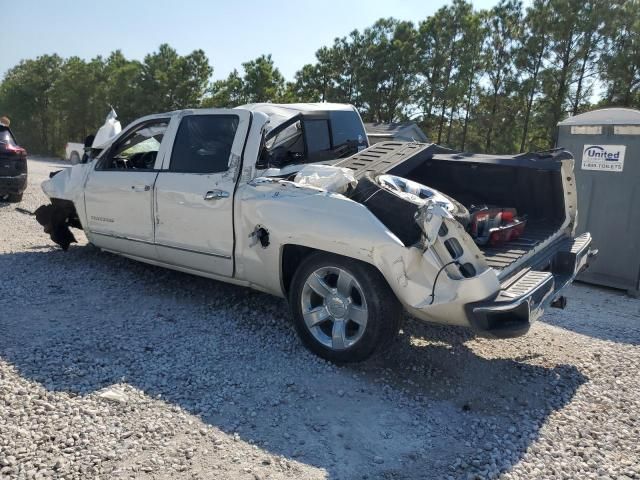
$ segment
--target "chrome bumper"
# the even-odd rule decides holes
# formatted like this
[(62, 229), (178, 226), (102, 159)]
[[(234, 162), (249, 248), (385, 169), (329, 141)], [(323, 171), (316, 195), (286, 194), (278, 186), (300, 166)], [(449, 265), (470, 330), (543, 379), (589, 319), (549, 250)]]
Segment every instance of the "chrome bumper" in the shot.
[(501, 290), (493, 298), (465, 305), (469, 322), (479, 335), (496, 338), (508, 338), (523, 335), (529, 330), (531, 323), (539, 318), (550, 303), (560, 296), (560, 291), (575, 279), (578, 274), (588, 266), (589, 259), (597, 254), (597, 250), (591, 249), (591, 237), (588, 232), (578, 237), (564, 240), (551, 254), (543, 255), (533, 264), (537, 266), (543, 266), (544, 270), (528, 269), (503, 284)]

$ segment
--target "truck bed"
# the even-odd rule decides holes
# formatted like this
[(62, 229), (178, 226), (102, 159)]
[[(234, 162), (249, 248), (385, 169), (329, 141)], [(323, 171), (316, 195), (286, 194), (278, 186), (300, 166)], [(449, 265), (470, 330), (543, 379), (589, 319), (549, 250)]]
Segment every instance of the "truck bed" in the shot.
[(339, 162), (337, 166), (353, 169), (357, 178), (369, 173), (387, 173), (400, 176), (434, 188), (451, 196), (469, 208), (473, 205), (492, 205), (515, 208), (520, 215), (526, 215), (528, 220), (523, 237), (496, 247), (480, 246), (488, 264), (500, 274), (508, 277), (511, 273), (507, 270), (533, 249), (558, 232), (565, 218), (563, 190), (560, 169), (562, 159), (572, 158), (569, 153), (561, 149), (543, 152), (509, 155), (486, 155), (455, 152), (434, 144), (393, 142), (382, 142)]
[(499, 271), (506, 269), (537, 246), (552, 236), (558, 229), (550, 226), (549, 223), (538, 221), (536, 222), (528, 222), (522, 237), (517, 240), (508, 242), (502, 245), (493, 247), (488, 245), (479, 247), (483, 253), (489, 266)]

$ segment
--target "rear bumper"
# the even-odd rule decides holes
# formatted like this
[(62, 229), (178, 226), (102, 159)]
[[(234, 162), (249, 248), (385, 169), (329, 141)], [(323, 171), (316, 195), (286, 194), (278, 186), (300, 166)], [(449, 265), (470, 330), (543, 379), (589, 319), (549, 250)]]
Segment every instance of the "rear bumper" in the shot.
[(20, 194), (24, 192), (27, 186), (27, 173), (23, 173), (15, 176), (0, 176), (0, 194)]
[(533, 321), (537, 320), (543, 313), (545, 308), (556, 298), (560, 296), (560, 291), (575, 279), (578, 274), (588, 266), (588, 262), (598, 251), (591, 249), (591, 237), (588, 232), (578, 237), (564, 240), (553, 256), (545, 261), (547, 268), (543, 271), (529, 269), (502, 285), (500, 291), (490, 299), (467, 304), (465, 310), (470, 324), (479, 335), (495, 338), (508, 338), (523, 335), (528, 331)]

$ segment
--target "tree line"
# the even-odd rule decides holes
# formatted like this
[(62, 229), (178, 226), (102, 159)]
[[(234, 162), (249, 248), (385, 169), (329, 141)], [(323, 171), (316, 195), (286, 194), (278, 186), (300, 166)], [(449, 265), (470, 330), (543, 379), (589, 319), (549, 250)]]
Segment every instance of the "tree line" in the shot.
[(477, 10), (466, 0), (455, 0), (419, 23), (386, 18), (361, 31), (356, 30), (317, 51), (315, 62), (305, 65), (287, 82), (268, 54), (246, 62), (222, 80), (210, 81), (214, 70), (202, 49), (181, 56), (166, 43), (140, 61), (128, 59), (119, 51), (87, 61), (77, 57), (62, 58), (55, 54), (22, 61), (8, 71), (0, 84), (0, 113), (11, 117), (12, 127), (21, 142), (33, 153), (59, 153), (67, 141), (79, 141), (102, 124), (109, 105), (115, 108), (123, 124), (148, 113), (198, 107), (231, 107), (250, 102), (339, 102), (355, 104), (366, 122), (417, 121), (432, 141), (461, 150), (494, 153), (504, 153), (554, 147), (556, 124), (565, 117), (601, 106), (640, 107), (640, 0), (535, 0), (525, 9), (519, 0), (502, 0), (489, 10)]

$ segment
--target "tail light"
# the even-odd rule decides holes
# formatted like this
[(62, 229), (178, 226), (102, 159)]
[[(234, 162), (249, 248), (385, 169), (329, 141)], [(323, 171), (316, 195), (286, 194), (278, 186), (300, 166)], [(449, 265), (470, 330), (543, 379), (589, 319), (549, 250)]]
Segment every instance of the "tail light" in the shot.
[(20, 155), (25, 155), (26, 157), (26, 151), (24, 148), (14, 145), (6, 143), (3, 144), (5, 151), (6, 151)]

